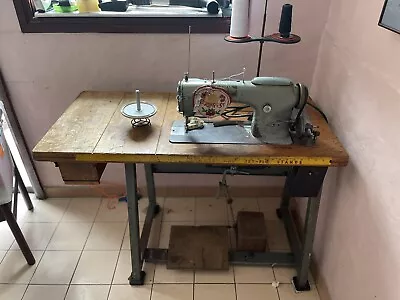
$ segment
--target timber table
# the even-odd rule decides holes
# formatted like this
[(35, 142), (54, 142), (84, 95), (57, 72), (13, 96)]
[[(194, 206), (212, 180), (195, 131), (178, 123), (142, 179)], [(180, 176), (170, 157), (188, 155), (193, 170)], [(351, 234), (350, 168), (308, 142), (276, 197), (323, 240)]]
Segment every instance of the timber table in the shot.
[[(33, 150), (34, 160), (54, 162), (59, 168), (65, 184), (89, 184), (98, 183), (107, 163), (124, 163), (126, 182), (130, 235), (132, 272), (129, 278), (130, 285), (143, 285), (145, 274), (142, 270), (144, 261), (160, 263), (166, 261), (168, 249), (147, 248), (153, 217), (161, 210), (156, 201), (154, 173), (188, 173), (221, 174), (229, 170), (243, 171), (252, 175), (285, 176), (286, 180), (280, 207), (276, 212), (284, 223), (292, 252), (242, 252), (231, 250), (229, 254), (229, 261), (233, 264), (266, 265), (282, 265), (295, 267), (298, 275), (292, 279), (295, 289), (300, 290), (309, 290), (308, 274), (320, 200), (321, 191), (325, 175), (329, 167), (342, 167), (348, 164), (348, 155), (328, 125), (317, 111), (310, 107), (306, 107), (313, 123), (319, 127), (320, 135), (315, 145), (309, 147), (298, 145), (281, 146), (275, 145), (177, 144), (169, 143), (170, 132), (173, 121), (183, 117), (177, 112), (177, 103), (175, 94), (163, 93), (143, 93), (140, 99), (156, 104), (158, 112), (151, 120), (152, 126), (133, 129), (128, 119), (121, 115), (120, 111), (124, 105), (135, 101), (134, 93), (114, 92), (83, 92), (79, 96), (49, 130)], [(145, 167), (149, 204), (141, 236), (139, 230), (136, 164), (143, 163)], [(289, 208), (291, 197), (307, 197), (308, 201), (304, 232), (301, 239), (297, 233)]]

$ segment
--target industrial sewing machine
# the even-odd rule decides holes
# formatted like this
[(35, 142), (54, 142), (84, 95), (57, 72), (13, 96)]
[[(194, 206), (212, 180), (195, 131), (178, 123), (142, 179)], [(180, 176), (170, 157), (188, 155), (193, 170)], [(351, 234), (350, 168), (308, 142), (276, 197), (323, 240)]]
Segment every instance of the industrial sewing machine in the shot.
[[(258, 144), (262, 143), (281, 145), (299, 144), (310, 145), (314, 144), (319, 134), (308, 118), (304, 110), (309, 96), (307, 86), (297, 83), (293, 83), (290, 79), (278, 77), (257, 77), (250, 81), (240, 80), (209, 80), (190, 78), (186, 75), (178, 84), (177, 92), (178, 110), (185, 118), (182, 131), (182, 122), (177, 121), (173, 126), (171, 134), (171, 142), (216, 143)], [(191, 117), (196, 115), (201, 117), (210, 118), (223, 113), (231, 103), (240, 103), (250, 106), (253, 110), (250, 124), (236, 122), (229, 126), (217, 127), (207, 123), (197, 129), (192, 131), (188, 125)], [(215, 136), (214, 142), (211, 136)]]

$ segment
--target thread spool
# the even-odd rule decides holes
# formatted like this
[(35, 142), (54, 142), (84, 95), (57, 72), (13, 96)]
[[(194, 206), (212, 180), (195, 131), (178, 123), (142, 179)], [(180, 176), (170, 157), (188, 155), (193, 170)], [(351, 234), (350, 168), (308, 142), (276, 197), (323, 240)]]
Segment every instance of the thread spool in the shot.
[(283, 38), (289, 38), (290, 36), (292, 24), (292, 14), (293, 6), (290, 4), (284, 4), (282, 7), (281, 17), (280, 21), (279, 30), (280, 36)]
[(249, 34), (249, 22), (250, 4), (250, 0), (233, 0), (232, 7), (231, 23), (230, 30), (230, 37), (238, 39), (247, 38)]

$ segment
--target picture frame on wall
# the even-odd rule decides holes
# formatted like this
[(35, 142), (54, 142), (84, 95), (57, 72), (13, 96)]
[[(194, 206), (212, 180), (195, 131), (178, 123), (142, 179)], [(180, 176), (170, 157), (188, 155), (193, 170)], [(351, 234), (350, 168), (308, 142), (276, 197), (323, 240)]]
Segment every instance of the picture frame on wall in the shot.
[(400, 0), (385, 0), (384, 4), (379, 21), (379, 26), (400, 34)]

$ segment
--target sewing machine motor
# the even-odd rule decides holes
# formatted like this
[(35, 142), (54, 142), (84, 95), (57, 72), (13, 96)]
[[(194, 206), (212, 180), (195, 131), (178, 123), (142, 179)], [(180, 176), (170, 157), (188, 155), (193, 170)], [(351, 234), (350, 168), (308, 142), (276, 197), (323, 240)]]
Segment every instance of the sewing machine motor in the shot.
[(254, 109), (251, 125), (251, 134), (261, 142), (266, 144), (287, 145), (294, 144), (313, 145), (319, 135), (305, 113), (304, 109), (308, 100), (308, 90), (305, 85), (298, 83), (293, 83), (290, 79), (278, 77), (257, 77), (250, 81), (240, 80), (207, 80), (195, 78), (189, 78), (186, 74), (184, 79), (178, 83), (177, 93), (178, 109), (184, 116), (187, 124), (189, 117), (201, 114), (206, 117), (215, 113), (220, 113), (225, 106), (230, 103), (240, 103), (248, 105)]

